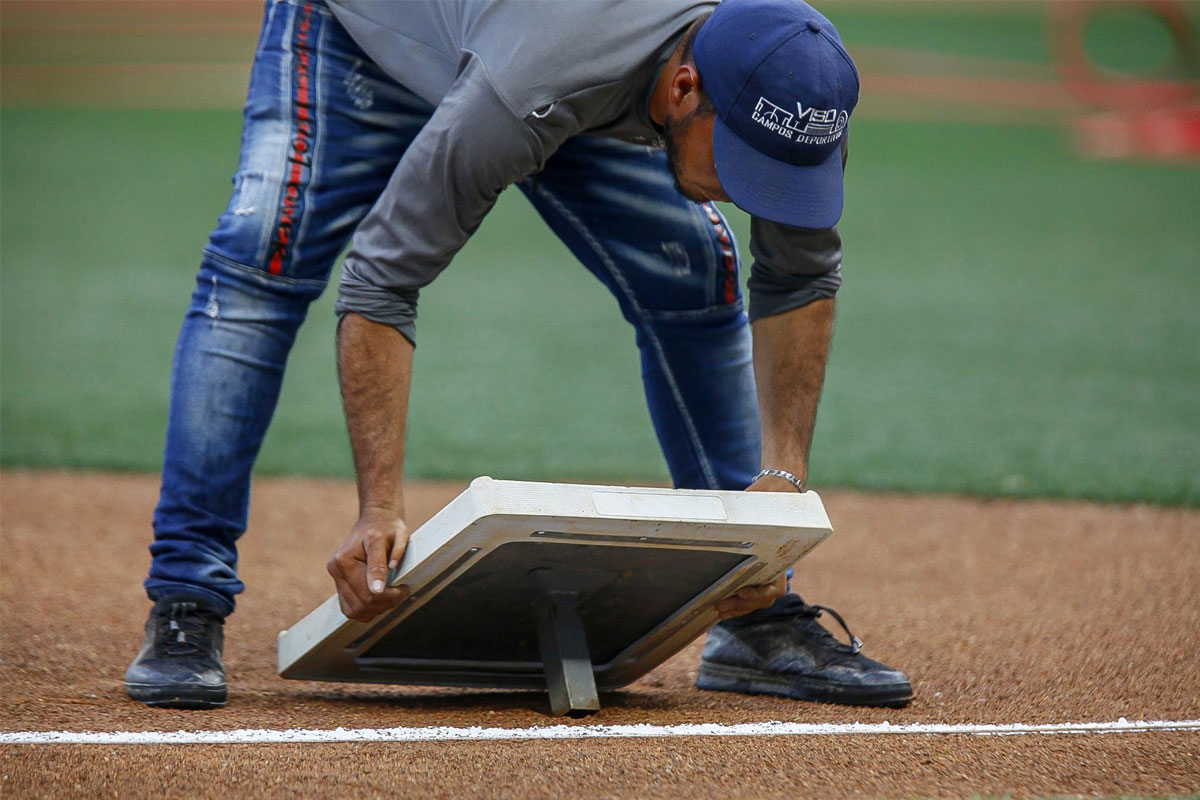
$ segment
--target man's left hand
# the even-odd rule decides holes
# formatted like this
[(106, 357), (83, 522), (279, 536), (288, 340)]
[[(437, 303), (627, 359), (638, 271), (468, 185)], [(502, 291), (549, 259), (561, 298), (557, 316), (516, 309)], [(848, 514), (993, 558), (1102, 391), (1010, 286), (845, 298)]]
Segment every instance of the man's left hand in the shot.
[(715, 607), (722, 620), (746, 615), (754, 611), (766, 608), (772, 605), (775, 600), (786, 593), (787, 576), (781, 576), (776, 581), (770, 584), (744, 587), (729, 597), (717, 603)]

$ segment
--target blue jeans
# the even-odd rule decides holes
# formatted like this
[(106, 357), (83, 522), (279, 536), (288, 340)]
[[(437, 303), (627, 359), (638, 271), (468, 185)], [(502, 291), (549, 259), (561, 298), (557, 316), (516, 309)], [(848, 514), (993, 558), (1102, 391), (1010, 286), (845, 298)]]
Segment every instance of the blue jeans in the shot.
[[(324, 290), (335, 258), (379, 194), (433, 108), (387, 76), (363, 53), (319, 0), (268, 0), (245, 111), (241, 156), (230, 201), (204, 251), (196, 285), (175, 351), (161, 493), (154, 519), (153, 563), (144, 587), (153, 600), (175, 593), (200, 596), (229, 614), (244, 587), (237, 575), (237, 541), (247, 525), (251, 471), (277, 402), (288, 355), (310, 303)], [(550, 227), (615, 296), (623, 316), (635, 327), (647, 400), (654, 425), (675, 485), (685, 488), (745, 488), (760, 466), (760, 436), (751, 360), (750, 335), (739, 286), (737, 249), (725, 220), (712, 205), (686, 201), (674, 187), (662, 151), (597, 137), (575, 137), (559, 150), (541, 171), (519, 185)]]

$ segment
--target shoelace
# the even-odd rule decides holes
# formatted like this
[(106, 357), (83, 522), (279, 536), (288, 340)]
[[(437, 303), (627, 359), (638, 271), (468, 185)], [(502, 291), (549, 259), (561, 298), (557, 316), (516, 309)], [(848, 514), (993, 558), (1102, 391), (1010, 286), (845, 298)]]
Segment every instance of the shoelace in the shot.
[[(828, 612), (841, 626), (845, 631), (850, 639), (849, 646), (853, 655), (857, 655), (861, 650), (863, 643), (858, 637), (854, 635), (840, 614), (832, 608), (817, 604), (804, 603), (798, 612), (813, 619), (819, 619), (823, 612)], [(837, 643), (843, 647), (842, 642)], [(830, 633), (830, 638), (834, 638)]]
[(160, 635), (160, 640), (164, 645), (164, 654), (174, 656), (194, 655), (203, 653), (206, 639), (208, 619), (197, 613), (198, 605), (189, 601), (171, 604), (170, 614), (160, 618), (160, 623), (166, 626), (165, 635)]

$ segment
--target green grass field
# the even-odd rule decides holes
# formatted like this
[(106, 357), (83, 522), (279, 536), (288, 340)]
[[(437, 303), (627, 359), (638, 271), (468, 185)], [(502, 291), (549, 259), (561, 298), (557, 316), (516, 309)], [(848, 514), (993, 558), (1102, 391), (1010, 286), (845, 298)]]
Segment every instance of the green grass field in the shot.
[[(847, 254), (835, 346), (813, 454), (813, 485), (1200, 504), (1200, 170), (1195, 166), (1083, 162), (1072, 153), (1063, 131), (1048, 126), (886, 121), (867, 117), (854, 124), (843, 233)], [(161, 452), (171, 349), (206, 234), (224, 204), (237, 154), (238, 112), (6, 108), (0, 120), (0, 457), (4, 464), (155, 470)], [(410, 439), (409, 474), (414, 477), (663, 480), (666, 476), (643, 403), (633, 337), (607, 294), (547, 231), (519, 194), (510, 190), (448, 272), (423, 295)], [(292, 359), (281, 405), (260, 462), (260, 472), (352, 474), (333, 372), (332, 294), (312, 309)], [(986, 41), (952, 20), (928, 46), (1005, 58), (1040, 58), (1019, 34), (1025, 8)], [(842, 29), (867, 44), (887, 44), (888, 18), (857, 11)], [(903, 23), (911, 34), (935, 38), (919, 21)], [(747, 219), (731, 208), (745, 251)]]

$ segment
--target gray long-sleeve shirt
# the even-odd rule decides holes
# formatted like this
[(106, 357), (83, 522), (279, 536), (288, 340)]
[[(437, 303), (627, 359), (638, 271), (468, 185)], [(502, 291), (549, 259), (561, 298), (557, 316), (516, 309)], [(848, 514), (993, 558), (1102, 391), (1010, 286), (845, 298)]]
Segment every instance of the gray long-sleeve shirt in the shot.
[[(604, 135), (632, 141), (653, 142), (659, 137), (649, 118), (649, 96), (660, 71), (687, 27), (716, 4), (710, 0), (598, 0), (563, 2), (540, 0), (329, 0), (334, 14), (368, 55), (394, 79), (437, 108), (403, 156), (380, 198), (356, 231), (345, 262), (336, 309), (340, 315), (351, 311), (392, 326), (414, 341), (417, 293), (437, 276), (477, 228), (504, 188), (541, 169), (559, 146), (575, 134)], [(840, 285), (841, 241), (836, 230), (802, 230), (755, 218), (751, 238), (750, 317), (779, 313), (834, 294)]]

